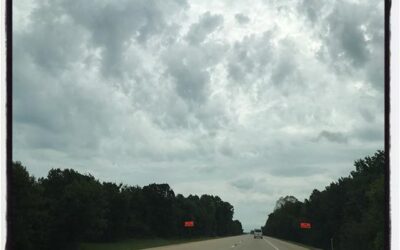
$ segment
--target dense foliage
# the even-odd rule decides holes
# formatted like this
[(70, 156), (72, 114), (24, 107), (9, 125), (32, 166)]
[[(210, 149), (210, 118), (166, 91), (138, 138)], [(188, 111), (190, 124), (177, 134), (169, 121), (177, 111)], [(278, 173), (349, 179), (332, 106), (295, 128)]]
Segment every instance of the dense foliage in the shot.
[[(384, 249), (384, 227), (385, 223), (384, 178), (385, 155), (383, 151), (377, 151), (373, 156), (358, 160), (354, 164), (356, 169), (347, 178), (340, 178), (337, 182), (333, 182), (322, 191), (314, 190), (308, 199), (303, 202), (298, 201), (295, 197), (289, 196), (279, 199), (273, 213), (270, 214), (263, 229), (264, 233), (271, 236), (303, 243), (330, 250), (332, 243), (335, 249), (349, 249), (353, 250), (362, 249)], [(299, 222), (311, 222), (312, 229), (300, 229)]]
[[(168, 184), (151, 184), (142, 188), (137, 186), (129, 186), (107, 182), (101, 183), (92, 176), (81, 174), (71, 169), (54, 169), (50, 170), (47, 177), (35, 180), (19, 162), (14, 162), (11, 167), (11, 173), (9, 185), (8, 235), (7, 248), (15, 250), (48, 249), (76, 249), (79, 243), (85, 241), (112, 241), (120, 239), (139, 237), (166, 237), (218, 236), (237, 235), (243, 232), (241, 222), (232, 219), (234, 211), (233, 206), (227, 202), (222, 201), (218, 196), (204, 195), (200, 197), (191, 195), (185, 197), (180, 194), (176, 195)], [(194, 228), (183, 228), (183, 222), (193, 220), (195, 224)]]

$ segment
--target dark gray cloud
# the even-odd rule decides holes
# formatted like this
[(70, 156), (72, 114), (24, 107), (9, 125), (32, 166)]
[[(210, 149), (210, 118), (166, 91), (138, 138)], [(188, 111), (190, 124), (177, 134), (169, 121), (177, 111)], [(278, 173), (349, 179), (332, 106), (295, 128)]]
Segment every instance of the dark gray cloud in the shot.
[(251, 77), (249, 80), (249, 76), (255, 75), (256, 76), (261, 76), (270, 68), (269, 64), (275, 59), (274, 48), (273, 44), (271, 43), (271, 39), (273, 35), (273, 30), (270, 30), (257, 35), (246, 36), (240, 41), (236, 41), (232, 49), (232, 52), (229, 59), (228, 68), (228, 72), (230, 77), (234, 80), (239, 83), (251, 82)]
[(196, 44), (203, 42), (210, 33), (214, 32), (217, 28), (223, 24), (224, 19), (222, 15), (212, 14), (210, 12), (206, 12), (201, 16), (200, 17), (198, 22), (190, 26), (190, 29), (186, 37), (189, 43)]
[(249, 17), (248, 17), (245, 15), (241, 13), (237, 13), (236, 15), (235, 13), (235, 18), (238, 23), (243, 25), (249, 23), (250, 21)]
[(81, 3), (81, 1), (63, 1), (62, 5), (68, 15), (72, 18), (74, 22), (83, 27), (90, 32), (90, 37), (93, 45), (100, 48), (102, 52), (103, 73), (108, 74), (123, 74), (120, 70), (124, 52), (133, 40), (139, 43), (145, 43), (155, 35), (158, 36), (164, 32), (171, 32), (170, 27), (175, 25), (170, 21), (172, 16), (177, 15), (181, 11), (186, 9), (188, 5), (185, 0), (163, 1), (152, 1), (136, 0), (134, 1), (124, 1), (119, 3), (104, 1), (94, 1)]
[[(383, 49), (382, 45), (383, 41), (383, 20), (382, 15), (384, 5), (382, 1), (361, 2), (343, 1), (336, 1), (335, 3), (323, 4), (319, 1), (303, 1), (298, 8), (300, 14), (306, 12), (313, 28), (317, 21), (322, 25), (318, 28), (314, 28), (317, 35), (322, 38), (322, 42), (319, 53), (325, 60), (329, 60), (333, 68), (342, 74), (346, 73), (350, 75), (359, 74), (363, 75), (364, 80), (379, 91), (383, 91), (383, 76), (384, 72), (383, 65)], [(373, 67), (373, 72), (370, 71)]]
[[(47, 7), (40, 8), (32, 13), (32, 19), (36, 19), (36, 24), (33, 29), (13, 33), (15, 37), (15, 42), (13, 46), (13, 51), (19, 56), (18, 54), (31, 57), (35, 64), (47, 72), (55, 74), (60, 74), (70, 66), (72, 62), (76, 61), (83, 52), (82, 41), (86, 37), (86, 32), (67, 18), (64, 20), (60, 20), (58, 11), (46, 6)], [(46, 38), (46, 43), (42, 42), (44, 37)], [(41, 13), (45, 12), (47, 15)]]
[(369, 122), (373, 122), (375, 120), (375, 116), (367, 109), (364, 108), (360, 109), (360, 113), (365, 120), (365, 121)]
[(324, 8), (329, 7), (330, 7), (330, 3), (324, 3), (318, 0), (303, 0), (299, 2), (298, 3), (297, 7), (300, 15), (306, 17), (310, 20), (313, 25), (322, 18), (323, 18), (323, 14), (322, 12)]
[(255, 184), (255, 183), (254, 179), (250, 178), (243, 178), (241, 179), (235, 180), (231, 182), (231, 185), (239, 189), (248, 190), (253, 188)]
[(207, 43), (198, 47), (182, 44), (172, 47), (164, 54), (163, 58), (167, 68), (166, 73), (174, 79), (177, 94), (189, 103), (196, 102), (204, 102), (208, 94), (207, 84), (209, 83), (210, 77), (209, 68), (212, 67), (221, 60), (224, 51), (224, 47), (220, 45), (211, 43)]
[(384, 139), (384, 130), (382, 125), (382, 127), (378, 127), (369, 125), (366, 126), (362, 128), (358, 128), (355, 132), (354, 130), (354, 136), (358, 139), (363, 142), (374, 142), (383, 141)]
[(341, 143), (347, 143), (348, 141), (348, 137), (347, 139), (346, 135), (341, 132), (335, 132), (324, 130), (319, 133), (317, 138), (318, 140), (323, 139), (325, 139), (332, 142)]
[(325, 170), (317, 166), (299, 166), (295, 163), (289, 167), (287, 167), (281, 168), (283, 167), (275, 168), (270, 168), (272, 169), (271, 173), (274, 175), (278, 176), (291, 177), (309, 177), (311, 176), (320, 174), (324, 172)]
[(358, 67), (365, 64), (369, 56), (369, 52), (367, 49), (367, 42), (365, 38), (361, 27), (362, 23), (365, 19), (365, 12), (359, 9), (363, 7), (358, 4), (346, 3), (340, 5), (336, 5), (329, 17), (327, 18), (329, 31), (325, 39), (332, 58), (339, 59), (342, 54), (350, 60), (353, 65)]
[[(292, 59), (288, 57), (277, 59), (279, 60), (279, 62), (275, 67), (272, 74), (271, 79), (272, 83), (276, 85), (283, 85), (291, 75), (295, 72), (296, 68), (296, 64), (295, 63)], [(298, 81), (296, 84), (300, 84)]]

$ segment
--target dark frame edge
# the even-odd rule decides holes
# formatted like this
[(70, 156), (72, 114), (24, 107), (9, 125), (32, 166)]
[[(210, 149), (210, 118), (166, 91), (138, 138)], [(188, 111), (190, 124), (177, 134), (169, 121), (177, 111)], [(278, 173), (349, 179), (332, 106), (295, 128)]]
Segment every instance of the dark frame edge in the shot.
[(10, 182), (12, 167), (11, 169), (12, 159), (12, 46), (13, 42), (12, 38), (12, 0), (5, 0), (5, 24), (6, 38), (5, 42), (6, 46), (6, 166), (6, 177), (7, 181), (6, 188), (6, 198), (7, 202), (6, 209), (6, 240), (5, 249), (11, 249), (10, 243), (12, 235), (10, 233), (10, 229), (11, 225), (8, 219), (7, 220), (10, 209), (10, 205), (8, 201), (11, 186)]
[(385, 32), (384, 39), (384, 67), (385, 71), (384, 80), (384, 103), (385, 117), (384, 122), (385, 126), (384, 131), (385, 146), (384, 144), (385, 152), (385, 179), (384, 183), (385, 197), (385, 210), (384, 241), (386, 246), (385, 249), (391, 249), (390, 243), (391, 241), (391, 235), (390, 237), (391, 230), (390, 225), (391, 221), (390, 212), (390, 151), (390, 36), (391, 38), (390, 27), (391, 0), (385, 0), (384, 28)]

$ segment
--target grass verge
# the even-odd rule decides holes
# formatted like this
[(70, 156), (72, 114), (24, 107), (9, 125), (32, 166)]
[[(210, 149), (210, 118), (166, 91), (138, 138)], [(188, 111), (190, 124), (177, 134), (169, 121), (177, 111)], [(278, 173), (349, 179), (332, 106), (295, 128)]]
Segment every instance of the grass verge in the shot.
[(81, 243), (78, 250), (136, 250), (148, 248), (153, 247), (163, 246), (175, 244), (179, 244), (192, 242), (213, 239), (217, 239), (214, 237), (205, 237), (201, 238), (181, 239), (132, 239), (121, 241), (110, 243)]

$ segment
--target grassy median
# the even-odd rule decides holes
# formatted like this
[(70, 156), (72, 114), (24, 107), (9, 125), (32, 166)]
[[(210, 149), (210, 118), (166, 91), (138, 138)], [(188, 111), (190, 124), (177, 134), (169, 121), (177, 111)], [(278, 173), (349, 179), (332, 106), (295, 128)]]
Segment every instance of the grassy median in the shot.
[(179, 244), (205, 240), (214, 239), (218, 239), (215, 237), (205, 237), (201, 238), (181, 239), (132, 239), (121, 241), (110, 243), (81, 243), (79, 249), (80, 250), (135, 250), (148, 248), (175, 244)]

